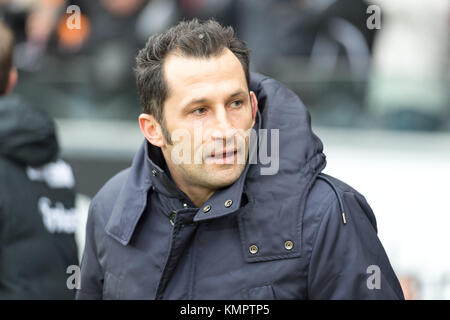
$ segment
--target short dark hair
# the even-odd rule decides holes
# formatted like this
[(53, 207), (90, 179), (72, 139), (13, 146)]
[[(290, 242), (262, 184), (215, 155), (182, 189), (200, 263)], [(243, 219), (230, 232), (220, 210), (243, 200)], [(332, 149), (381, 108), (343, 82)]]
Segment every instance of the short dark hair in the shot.
[(15, 42), (13, 34), (10, 28), (1, 21), (0, 22), (0, 95), (4, 94), (6, 90), (8, 84), (9, 76), (11, 69), (13, 65), (13, 54)]
[(245, 42), (236, 38), (232, 27), (223, 27), (216, 21), (212, 19), (202, 22), (197, 19), (187, 21), (182, 21), (164, 32), (150, 37), (145, 47), (137, 54), (135, 73), (138, 92), (144, 113), (152, 114), (159, 123), (164, 127), (163, 118), (163, 106), (168, 94), (168, 87), (163, 72), (163, 64), (166, 57), (170, 52), (176, 50), (189, 57), (206, 57), (204, 58), (221, 55), (226, 47), (233, 52), (240, 62), (243, 67), (248, 87), (249, 85), (249, 50)]

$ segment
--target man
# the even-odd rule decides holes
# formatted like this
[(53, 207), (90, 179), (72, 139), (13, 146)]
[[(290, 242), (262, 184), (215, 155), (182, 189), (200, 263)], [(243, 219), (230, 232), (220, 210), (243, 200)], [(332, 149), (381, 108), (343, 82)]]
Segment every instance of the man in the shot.
[(66, 270), (71, 265), (77, 265), (78, 259), (74, 233), (77, 223), (74, 207), (75, 196), (73, 175), (70, 166), (58, 158), (58, 146), (53, 122), (46, 113), (27, 106), (11, 93), (18, 79), (17, 71), (13, 66), (14, 39), (10, 30), (0, 22), (0, 299), (73, 299), (75, 295), (74, 291), (69, 289), (66, 283), (68, 276)]
[(145, 139), (130, 168), (118, 174), (103, 187), (92, 201), (88, 218), (86, 243), (81, 272), (81, 287), (76, 296), (82, 299), (403, 299), (402, 291), (377, 235), (376, 222), (372, 211), (362, 195), (339, 180), (319, 173), (326, 166), (321, 143), (311, 130), (309, 114), (296, 95), (276, 81), (258, 74), (249, 74), (249, 51), (243, 42), (235, 38), (231, 28), (224, 28), (214, 21), (200, 22), (194, 20), (180, 23), (162, 34), (152, 36), (137, 57), (136, 76), (138, 89), (144, 112), (138, 120)]

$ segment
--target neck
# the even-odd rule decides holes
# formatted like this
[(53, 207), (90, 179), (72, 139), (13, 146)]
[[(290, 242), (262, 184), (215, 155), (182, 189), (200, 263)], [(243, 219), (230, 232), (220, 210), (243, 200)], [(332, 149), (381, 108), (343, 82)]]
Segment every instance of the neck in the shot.
[(197, 208), (201, 208), (204, 204), (214, 193), (214, 191), (200, 187), (196, 186), (189, 185), (185, 185), (182, 183), (180, 183), (175, 180), (175, 184), (185, 193), (194, 204)]
[(174, 164), (169, 160), (165, 156), (167, 166), (170, 172), (171, 177), (173, 181), (179, 189), (185, 193), (194, 204), (198, 208), (202, 207), (205, 202), (214, 194), (215, 190), (205, 187), (198, 185), (193, 184), (188, 181), (183, 174), (182, 169), (178, 166)]
[(174, 182), (180, 190), (184, 192), (195, 205), (198, 208), (202, 207), (205, 202), (214, 194), (215, 190), (211, 190), (211, 189), (196, 185), (193, 185), (184, 179), (182, 174), (181, 174), (176, 166), (169, 162), (166, 162), (171, 175)]

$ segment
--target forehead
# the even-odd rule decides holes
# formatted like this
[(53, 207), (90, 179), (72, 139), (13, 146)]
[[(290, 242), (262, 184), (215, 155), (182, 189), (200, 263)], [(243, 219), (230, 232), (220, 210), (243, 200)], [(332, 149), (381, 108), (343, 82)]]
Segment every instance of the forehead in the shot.
[(169, 94), (166, 102), (183, 99), (193, 98), (201, 96), (203, 97), (212, 94), (216, 95), (225, 94), (229, 91), (235, 91), (238, 89), (248, 90), (245, 74), (242, 66), (240, 62), (237, 58), (229, 49), (225, 48), (222, 54), (206, 58), (186, 57), (176, 53), (172, 53), (168, 55), (163, 66), (164, 70), (164, 76), (169, 90)]

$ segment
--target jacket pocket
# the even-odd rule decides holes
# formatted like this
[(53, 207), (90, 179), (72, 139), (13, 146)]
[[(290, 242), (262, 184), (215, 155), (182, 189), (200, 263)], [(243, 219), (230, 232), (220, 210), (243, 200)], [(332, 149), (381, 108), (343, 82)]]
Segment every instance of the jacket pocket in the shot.
[(271, 285), (266, 285), (264, 286), (256, 287), (245, 290), (246, 292), (247, 299), (252, 300), (275, 300), (276, 298), (273, 288)]
[(118, 277), (107, 271), (106, 270), (103, 286), (103, 300), (111, 300), (120, 299), (120, 281)]

